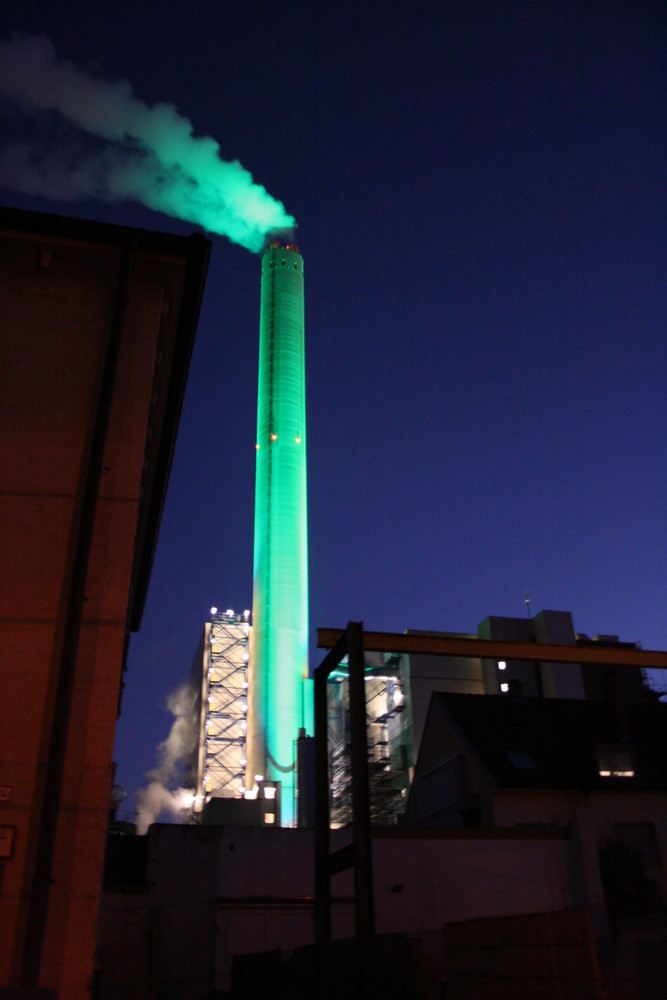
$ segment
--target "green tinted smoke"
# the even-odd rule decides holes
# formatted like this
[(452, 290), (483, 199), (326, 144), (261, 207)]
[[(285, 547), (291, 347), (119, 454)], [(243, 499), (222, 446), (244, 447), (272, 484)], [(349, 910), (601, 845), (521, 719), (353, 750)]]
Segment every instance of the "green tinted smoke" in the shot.
[(0, 161), (0, 187), (61, 200), (92, 198), (138, 201), (155, 210), (199, 224), (212, 233), (221, 234), (254, 252), (262, 251), (268, 233), (293, 228), (295, 220), (238, 161), (223, 161), (218, 143), (212, 137), (196, 137), (193, 125), (170, 104), (148, 105), (136, 97), (127, 81), (110, 81), (88, 74), (57, 57), (52, 43), (46, 37), (18, 36), (10, 42), (0, 39), (0, 110), (37, 116), (54, 112), (75, 129), (89, 133), (105, 143), (99, 151), (86, 153), (80, 143), (64, 140), (60, 143), (29, 145), (23, 140), (4, 144)]

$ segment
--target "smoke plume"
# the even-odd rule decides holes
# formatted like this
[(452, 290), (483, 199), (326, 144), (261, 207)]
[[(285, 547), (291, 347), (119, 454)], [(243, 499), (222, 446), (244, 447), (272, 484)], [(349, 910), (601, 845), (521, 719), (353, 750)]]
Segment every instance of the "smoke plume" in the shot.
[(151, 824), (165, 813), (180, 822), (192, 806), (195, 793), (193, 789), (171, 786), (190, 777), (187, 771), (188, 762), (192, 760), (198, 740), (198, 715), (196, 711), (196, 692), (188, 685), (184, 685), (169, 696), (167, 705), (174, 718), (169, 735), (157, 748), (158, 765), (146, 775), (150, 784), (136, 793), (137, 805), (137, 832), (144, 835)]
[[(62, 135), (55, 149), (47, 149), (44, 144), (16, 141), (5, 146), (0, 154), (0, 187), (59, 200), (101, 199), (139, 201), (150, 208), (199, 225), (253, 251), (261, 251), (270, 232), (295, 227), (295, 221), (238, 161), (223, 161), (217, 141), (209, 137), (194, 137), (192, 123), (168, 103), (149, 106), (134, 96), (129, 82), (104, 80), (87, 75), (68, 62), (58, 59), (51, 41), (45, 37), (17, 36), (10, 42), (0, 39), (0, 96), (25, 113), (37, 118), (55, 113), (80, 132), (63, 141)], [(81, 143), (81, 132), (102, 141), (102, 149), (89, 150), (91, 143)]]
[(146, 834), (151, 824), (157, 821), (160, 816), (165, 815), (169, 816), (180, 823), (191, 809), (194, 798), (194, 791), (183, 788), (169, 789), (157, 781), (153, 781), (148, 786), (137, 793), (137, 801), (136, 828), (139, 835)]

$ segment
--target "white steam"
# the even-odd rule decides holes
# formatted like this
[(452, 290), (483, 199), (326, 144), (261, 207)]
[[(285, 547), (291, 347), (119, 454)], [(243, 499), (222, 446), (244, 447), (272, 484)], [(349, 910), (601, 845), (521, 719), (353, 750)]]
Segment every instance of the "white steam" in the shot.
[(198, 714), (196, 710), (196, 694), (190, 685), (184, 685), (169, 696), (167, 705), (174, 718), (169, 735), (157, 748), (158, 765), (146, 775), (151, 780), (147, 786), (136, 793), (137, 805), (136, 825), (138, 834), (145, 834), (151, 824), (164, 814), (179, 822), (189, 814), (194, 800), (194, 789), (170, 786), (187, 776), (187, 764), (193, 760), (198, 738)]
[(146, 834), (150, 826), (161, 816), (167, 816), (178, 822), (182, 822), (191, 810), (194, 799), (194, 790), (182, 788), (169, 789), (157, 781), (153, 781), (148, 786), (137, 793), (137, 806), (136, 823), (137, 833), (141, 835)]
[(192, 123), (171, 104), (147, 105), (133, 95), (129, 82), (103, 80), (87, 75), (68, 62), (58, 59), (51, 41), (45, 37), (17, 36), (10, 42), (0, 39), (0, 95), (32, 117), (55, 112), (71, 125), (107, 144), (93, 153), (80, 143), (59, 141), (56, 149), (20, 141), (7, 144), (0, 153), (0, 187), (59, 200), (99, 199), (139, 201), (150, 208), (198, 224), (211, 232), (221, 234), (252, 251), (261, 251), (269, 232), (293, 228), (296, 222), (238, 161), (221, 160), (218, 142), (209, 137), (194, 137)]

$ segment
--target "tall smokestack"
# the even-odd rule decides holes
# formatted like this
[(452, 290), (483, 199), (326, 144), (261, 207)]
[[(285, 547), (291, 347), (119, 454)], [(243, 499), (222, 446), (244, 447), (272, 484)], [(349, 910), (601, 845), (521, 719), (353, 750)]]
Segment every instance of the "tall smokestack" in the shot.
[(308, 609), (305, 387), (303, 260), (296, 246), (271, 243), (262, 259), (254, 546), (253, 621), (250, 665), (246, 787), (251, 788), (257, 777), (282, 782), (282, 825), (293, 825), (295, 812), (294, 802), (297, 736), (304, 723), (304, 680), (308, 675)]

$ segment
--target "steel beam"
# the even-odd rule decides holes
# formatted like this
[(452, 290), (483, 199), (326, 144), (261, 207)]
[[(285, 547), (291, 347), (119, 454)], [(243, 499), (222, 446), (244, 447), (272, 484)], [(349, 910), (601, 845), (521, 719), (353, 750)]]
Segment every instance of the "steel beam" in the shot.
[[(594, 642), (584, 645), (571, 645), (491, 640), (460, 637), (448, 637), (435, 634), (415, 634), (363, 631), (363, 650), (393, 653), (421, 654), (491, 659), (496, 659), (624, 666), (647, 669), (667, 669), (667, 652), (637, 649), (626, 644), (604, 645)], [(331, 649), (344, 634), (345, 630), (330, 628), (318, 628), (318, 648)]]

